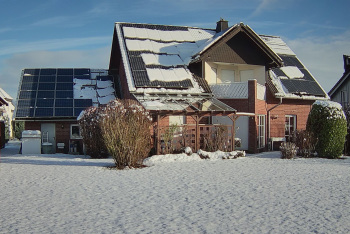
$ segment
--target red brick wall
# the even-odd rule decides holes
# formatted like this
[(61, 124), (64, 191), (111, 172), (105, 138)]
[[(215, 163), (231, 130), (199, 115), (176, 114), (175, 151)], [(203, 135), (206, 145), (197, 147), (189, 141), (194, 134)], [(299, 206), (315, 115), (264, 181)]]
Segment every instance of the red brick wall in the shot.
[[(70, 134), (70, 128), (71, 124), (77, 124), (77, 121), (61, 121), (57, 122), (51, 121), (47, 121), (43, 122), (39, 121), (31, 122), (27, 121), (26, 123), (25, 121), (25, 130), (41, 130), (41, 123), (55, 123), (55, 131), (56, 137), (55, 135), (56, 143), (56, 152), (59, 153), (67, 153), (69, 152)], [(82, 152), (83, 148), (83, 144), (81, 139), (77, 140), (73, 139), (71, 141), (77, 141), (79, 145), (78, 147), (81, 154)], [(64, 143), (66, 148), (62, 149), (58, 149), (57, 147), (57, 143)]]

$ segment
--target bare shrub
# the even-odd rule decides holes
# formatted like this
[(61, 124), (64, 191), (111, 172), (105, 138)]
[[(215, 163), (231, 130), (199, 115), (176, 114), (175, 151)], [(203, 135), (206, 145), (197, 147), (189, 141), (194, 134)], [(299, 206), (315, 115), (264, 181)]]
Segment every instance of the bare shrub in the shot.
[(172, 124), (165, 130), (164, 135), (163, 133), (161, 137), (164, 142), (164, 152), (162, 153), (168, 154), (173, 153), (175, 149), (176, 145), (177, 144), (173, 141), (176, 133), (178, 132), (179, 128), (177, 124)]
[(220, 126), (216, 126), (210, 129), (209, 133), (203, 135), (204, 145), (204, 149), (210, 152), (214, 152), (218, 150), (225, 151), (229, 150), (228, 149), (227, 146), (228, 132), (227, 127), (219, 125)]
[(298, 148), (297, 155), (301, 157), (309, 158), (314, 156), (315, 154), (315, 147), (317, 143), (317, 139), (312, 132), (305, 130), (295, 130), (293, 133), (292, 142), (295, 143)]
[(281, 158), (284, 159), (290, 159), (294, 158), (297, 154), (298, 147), (297, 147), (295, 143), (289, 142), (283, 142), (280, 147), (281, 153)]
[(79, 124), (81, 128), (82, 132), (83, 142), (86, 148), (87, 154), (94, 158), (104, 158), (108, 156), (106, 147), (103, 140), (102, 135), (100, 124), (100, 108), (94, 107), (90, 107), (85, 110), (83, 114), (79, 120)]
[(121, 169), (127, 167), (138, 167), (142, 166), (143, 159), (147, 157), (150, 151), (150, 144), (151, 134), (150, 129), (151, 123), (151, 119), (148, 112), (134, 100), (114, 100), (109, 102), (107, 106), (103, 107), (101, 113), (102, 119), (101, 124), (102, 136), (109, 153), (111, 154), (114, 160), (116, 167)]

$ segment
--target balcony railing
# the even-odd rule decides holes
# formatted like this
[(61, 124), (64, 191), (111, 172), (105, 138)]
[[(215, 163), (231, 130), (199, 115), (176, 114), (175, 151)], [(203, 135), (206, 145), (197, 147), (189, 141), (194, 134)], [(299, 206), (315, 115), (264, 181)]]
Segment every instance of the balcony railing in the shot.
[(248, 97), (248, 82), (235, 82), (233, 83), (232, 83), (211, 84), (210, 87), (212, 91), (216, 98), (229, 99), (247, 99)]
[[(211, 84), (210, 83), (210, 87), (212, 91), (216, 98), (227, 99), (247, 99), (249, 94), (248, 86), (248, 82), (236, 82), (232, 83)], [(266, 100), (266, 89), (265, 85), (257, 84), (257, 99), (260, 100)]]

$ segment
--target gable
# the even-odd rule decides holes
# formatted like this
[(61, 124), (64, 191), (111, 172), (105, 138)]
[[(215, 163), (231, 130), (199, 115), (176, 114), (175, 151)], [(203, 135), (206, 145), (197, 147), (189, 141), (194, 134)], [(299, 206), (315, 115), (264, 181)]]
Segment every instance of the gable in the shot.
[(243, 31), (239, 31), (227, 36), (227, 38), (223, 40), (219, 43), (211, 48), (205, 53), (201, 56), (204, 62), (215, 62), (232, 63), (241, 64), (260, 65), (268, 67), (271, 62), (273, 62), (269, 56)]

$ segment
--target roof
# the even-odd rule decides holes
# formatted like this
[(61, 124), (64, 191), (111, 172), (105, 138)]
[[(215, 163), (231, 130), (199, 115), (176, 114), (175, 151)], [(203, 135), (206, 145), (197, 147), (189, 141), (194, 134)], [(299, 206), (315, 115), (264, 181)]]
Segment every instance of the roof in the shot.
[(80, 112), (89, 106), (107, 104), (110, 100), (115, 99), (113, 84), (113, 78), (108, 74), (108, 70), (102, 69), (78, 68), (31, 68), (29, 69), (24, 69), (21, 76), (17, 101), (17, 106), (15, 116), (16, 119), (47, 118), (74, 118), (78, 116)]
[(11, 102), (13, 99), (11, 96), (0, 87), (0, 97), (7, 101), (7, 102)]
[(7, 100), (4, 100), (0, 95), (0, 106), (4, 105), (8, 105), (9, 104), (5, 101)]
[(202, 114), (209, 113), (213, 114), (218, 113), (225, 113), (227, 114), (236, 113), (235, 109), (229, 106), (218, 100), (211, 95), (207, 95), (175, 94), (155, 93), (143, 95), (145, 94), (135, 93), (134, 96), (141, 104), (146, 110), (156, 112), (167, 112), (173, 115), (179, 114), (184, 115), (189, 115), (200, 112)]
[(126, 74), (130, 91), (143, 92), (146, 88), (150, 92), (154, 91), (158, 91), (162, 88), (166, 89), (166, 92), (200, 93), (204, 92), (204, 88), (198, 83), (189, 70), (188, 67), (193, 55), (197, 53), (207, 41), (215, 35), (215, 30), (203, 29), (191, 27), (141, 24), (121, 23), (116, 23), (116, 31), (118, 36), (122, 54), (123, 61), (126, 68)]
[(171, 93), (183, 93), (196, 94), (211, 93), (210, 89), (205, 81), (200, 77), (193, 75), (189, 69), (190, 63), (197, 61), (206, 51), (227, 36), (236, 35), (232, 32), (239, 31), (244, 31), (271, 60), (274, 64), (269, 71), (269, 78), (267, 82), (270, 88), (276, 97), (311, 99), (330, 99), (317, 81), (300, 61), (295, 54), (280, 37), (261, 35), (256, 34), (250, 27), (241, 23), (235, 25), (222, 32), (217, 33), (215, 29), (210, 29), (182, 26), (160, 25), (129, 23), (116, 23), (115, 27), (115, 31), (119, 44), (126, 75), (129, 91), (132, 93), (152, 93), (156, 92)]
[(280, 97), (298, 99), (309, 99), (313, 100), (318, 99), (329, 99), (328, 95), (317, 81), (308, 70), (301, 62), (296, 55), (280, 37), (263, 35), (259, 35), (262, 39), (283, 61), (283, 66), (275, 68), (269, 70), (269, 76), (267, 82), (268, 85), (276, 97)]
[(345, 82), (349, 79), (350, 75), (350, 71), (349, 67), (350, 61), (350, 56), (348, 55), (343, 55), (344, 63), (344, 72), (342, 76), (332, 88), (329, 92), (328, 94), (332, 97)]

